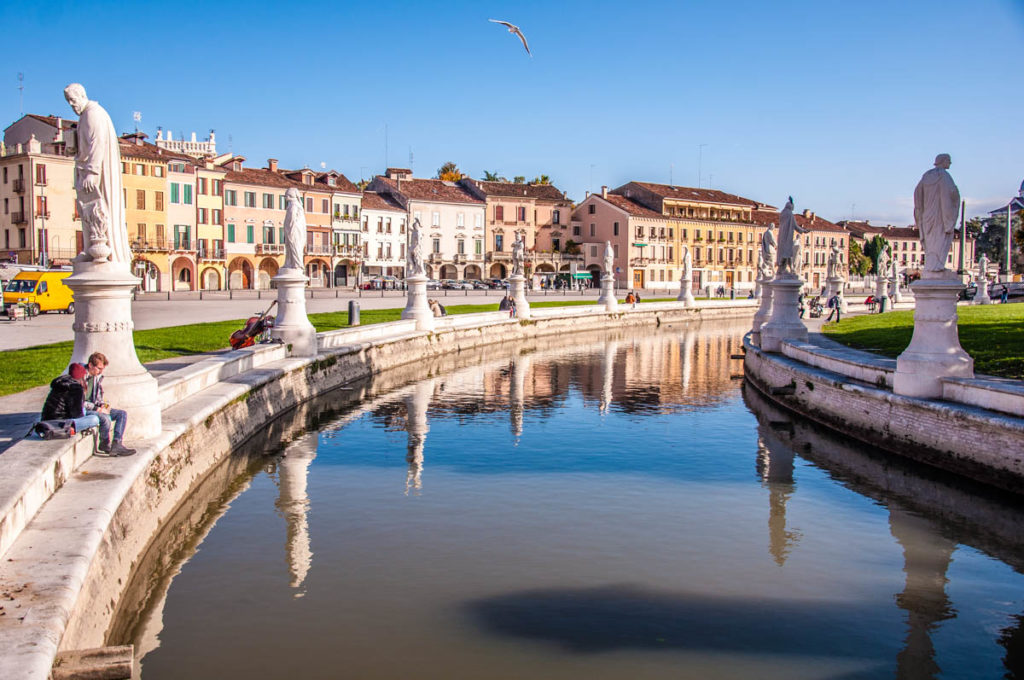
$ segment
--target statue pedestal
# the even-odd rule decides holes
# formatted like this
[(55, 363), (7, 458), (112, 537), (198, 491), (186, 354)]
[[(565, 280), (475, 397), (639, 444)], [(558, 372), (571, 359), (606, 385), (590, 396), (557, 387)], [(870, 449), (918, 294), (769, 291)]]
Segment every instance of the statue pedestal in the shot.
[(845, 296), (842, 295), (844, 284), (844, 280), (841, 278), (836, 276), (827, 278), (828, 296), (826, 298), (826, 302), (832, 295), (839, 294), (840, 306), (840, 312), (844, 314), (847, 312), (847, 304)]
[(898, 278), (896, 277), (889, 278), (891, 293), (892, 291), (891, 298), (893, 304), (902, 302), (903, 300), (902, 294), (899, 287)]
[(766, 281), (758, 277), (756, 284), (761, 291), (760, 305), (758, 309), (755, 313), (753, 320), (751, 334), (751, 342), (756, 346), (761, 347), (761, 333), (763, 324), (771, 317), (773, 306), (773, 290), (770, 286), (770, 281)]
[(75, 303), (74, 344), (71, 361), (85, 364), (93, 352), (100, 352), (106, 356), (109, 363), (104, 373), (103, 385), (105, 398), (113, 408), (125, 410), (128, 414), (125, 440), (149, 439), (160, 434), (162, 427), (161, 411), (157, 381), (140, 363), (134, 347), (131, 305), (133, 290), (141, 281), (130, 273), (126, 264), (111, 262), (74, 262), (74, 274), (63, 281), (73, 290)]
[(308, 279), (301, 269), (284, 267), (271, 279), (277, 286), (278, 311), (271, 337), (291, 345), (290, 355), (309, 357), (316, 356), (318, 352), (316, 331), (308, 319), (306, 311), (305, 286)]
[(684, 303), (684, 307), (688, 308), (695, 306), (695, 300), (692, 291), (692, 283), (689, 281), (681, 281), (681, 290), (676, 300)]
[(427, 292), (426, 285), (428, 278), (421, 274), (406, 277), (407, 289), (407, 303), (401, 314), (401, 319), (415, 319), (417, 330), (430, 331), (434, 330), (434, 316), (427, 302)]
[(972, 304), (992, 304), (992, 300), (989, 295), (989, 283), (987, 279), (982, 279), (977, 282), (977, 291)]
[(887, 290), (888, 286), (888, 280), (885, 278), (880, 276), (876, 277), (876, 281), (874, 297), (880, 313), (888, 304), (883, 304), (883, 300), (888, 300)]
[(781, 352), (781, 343), (785, 340), (797, 340), (806, 341), (809, 333), (799, 316), (798, 299), (799, 293), (804, 283), (800, 278), (789, 274), (766, 283), (770, 290), (772, 308), (770, 319), (760, 327), (760, 345), (763, 350), (773, 352)]
[(617, 309), (618, 303), (615, 295), (614, 284), (614, 279), (613, 275), (606, 273), (601, 277), (600, 286), (600, 295), (597, 301), (598, 305), (605, 305), (607, 312), (613, 312)]
[(906, 350), (898, 357), (893, 387), (893, 393), (915, 397), (936, 398), (942, 396), (942, 386), (938, 378), (947, 377), (973, 378), (973, 360), (960, 346), (958, 335), (956, 306), (959, 292), (965, 287), (959, 281), (946, 279), (923, 279), (910, 284), (915, 296), (914, 328), (912, 339)]
[(520, 274), (513, 274), (508, 278), (511, 289), (510, 293), (516, 308), (516, 316), (521, 319), (530, 319), (530, 307), (525, 294), (525, 277)]

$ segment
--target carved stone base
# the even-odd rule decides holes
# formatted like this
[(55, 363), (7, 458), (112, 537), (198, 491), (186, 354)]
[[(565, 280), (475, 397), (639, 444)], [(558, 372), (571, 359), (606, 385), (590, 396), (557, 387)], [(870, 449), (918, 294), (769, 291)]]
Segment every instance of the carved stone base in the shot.
[(986, 280), (981, 280), (977, 282), (977, 292), (973, 300), (973, 304), (992, 304), (993, 301), (989, 295), (989, 282)]
[(305, 287), (307, 278), (301, 269), (283, 267), (271, 280), (277, 285), (277, 316), (270, 336), (291, 346), (290, 354), (294, 356), (311, 357), (317, 355), (318, 349), (315, 329), (309, 321), (306, 310)]
[(942, 397), (942, 385), (939, 379), (943, 377), (973, 378), (973, 360), (961, 347), (958, 336), (956, 306), (959, 292), (965, 287), (959, 281), (923, 279), (910, 284), (915, 296), (914, 331), (909, 347), (897, 358), (897, 368), (894, 376), (893, 391), (897, 394), (918, 397), (933, 398)]
[(899, 287), (898, 278), (893, 277), (889, 279), (891, 295), (891, 301), (893, 304), (903, 302), (903, 297)]
[[(888, 309), (888, 280), (883, 277), (877, 277), (876, 281), (874, 297), (879, 310)], [(887, 301), (883, 306), (883, 300)]]
[(681, 289), (676, 301), (684, 302), (684, 307), (688, 308), (695, 306), (695, 300), (692, 291), (692, 283), (689, 281), (681, 281)]
[(760, 300), (760, 305), (754, 316), (752, 325), (751, 336), (751, 340), (754, 345), (760, 347), (761, 345), (761, 333), (763, 324), (771, 317), (773, 305), (773, 292), (769, 281), (758, 279), (757, 284), (760, 288), (762, 292)]
[(434, 316), (428, 304), (426, 284), (428, 280), (426, 276), (420, 275), (406, 277), (407, 289), (407, 303), (401, 315), (401, 319), (415, 319), (417, 330), (430, 331), (434, 330)]
[(598, 305), (604, 305), (607, 311), (612, 312), (616, 310), (618, 305), (617, 299), (615, 295), (614, 284), (614, 279), (613, 275), (605, 273), (601, 278), (600, 285), (600, 295), (597, 301)]
[(520, 274), (514, 274), (508, 278), (511, 289), (510, 293), (516, 307), (516, 316), (521, 319), (529, 319), (531, 314), (530, 307), (525, 294), (525, 278)]
[(770, 319), (761, 326), (760, 345), (763, 350), (773, 352), (780, 352), (783, 340), (797, 340), (806, 341), (808, 337), (807, 328), (799, 317), (798, 296), (804, 282), (791, 274), (785, 274), (766, 284), (770, 290), (772, 307)]
[(64, 281), (73, 290), (75, 303), (74, 344), (71, 361), (86, 364), (92, 352), (100, 352), (106, 356), (109, 363), (103, 377), (104, 397), (113, 408), (125, 410), (128, 414), (125, 440), (148, 439), (161, 434), (162, 422), (157, 380), (140, 364), (134, 345), (131, 306), (133, 289), (141, 283), (139, 279), (131, 275), (126, 264), (114, 262), (74, 262), (74, 273)]

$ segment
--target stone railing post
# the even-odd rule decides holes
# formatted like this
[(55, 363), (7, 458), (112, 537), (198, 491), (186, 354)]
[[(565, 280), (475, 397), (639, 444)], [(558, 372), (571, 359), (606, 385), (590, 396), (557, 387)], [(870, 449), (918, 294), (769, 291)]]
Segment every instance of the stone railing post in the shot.
[(306, 310), (305, 287), (307, 278), (301, 269), (286, 267), (282, 267), (272, 280), (277, 286), (277, 300), (278, 312), (270, 337), (291, 345), (290, 355), (295, 356), (311, 357), (317, 355), (318, 349), (315, 329), (309, 321)]

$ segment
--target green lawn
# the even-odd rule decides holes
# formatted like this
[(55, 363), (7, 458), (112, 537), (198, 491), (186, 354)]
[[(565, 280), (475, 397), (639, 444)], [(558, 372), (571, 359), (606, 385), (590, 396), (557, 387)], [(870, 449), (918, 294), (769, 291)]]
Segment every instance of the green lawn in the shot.
[[(958, 331), (961, 345), (975, 360), (975, 372), (1024, 380), (1024, 304), (964, 306), (958, 307)], [(840, 322), (825, 325), (823, 330), (830, 338), (852, 347), (874, 351), (894, 358), (908, 346), (913, 333), (913, 310), (850, 317)]]
[[(239, 320), (194, 324), (134, 332), (137, 354), (142, 363), (178, 356), (208, 352), (227, 348), (229, 335), (243, 326), (243, 320)], [(66, 369), (73, 347), (72, 341), (0, 352), (0, 375), (4, 375), (0, 387), (0, 396), (20, 392), (33, 387), (47, 384)], [(309, 314), (310, 320), (318, 332), (328, 331), (348, 327), (348, 311)], [(377, 310), (361, 310), (360, 317), (362, 326), (399, 320), (402, 308)], [(463, 314), (480, 312), (497, 311), (498, 303), (481, 305), (459, 305), (445, 306), (449, 314)], [(555, 300), (531, 303), (531, 307), (551, 307), (595, 304), (595, 300)]]

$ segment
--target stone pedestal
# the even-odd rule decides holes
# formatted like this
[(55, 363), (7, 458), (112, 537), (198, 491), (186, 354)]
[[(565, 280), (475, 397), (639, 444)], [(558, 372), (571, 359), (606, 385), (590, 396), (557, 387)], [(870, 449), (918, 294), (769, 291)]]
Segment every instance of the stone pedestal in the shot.
[(977, 281), (977, 291), (973, 301), (974, 304), (992, 304), (992, 300), (989, 295), (989, 283), (987, 279), (982, 279)]
[(407, 291), (407, 303), (401, 314), (401, 319), (415, 319), (417, 330), (430, 331), (434, 330), (434, 316), (427, 302), (427, 292), (426, 285), (428, 278), (422, 274), (406, 277)]
[(942, 387), (939, 377), (973, 377), (973, 360), (960, 346), (958, 335), (956, 306), (959, 292), (965, 287), (956, 279), (922, 279), (911, 284), (915, 299), (914, 327), (912, 339), (906, 350), (898, 357), (893, 387), (893, 393), (916, 397), (937, 398), (942, 396)]
[(616, 310), (618, 305), (614, 288), (614, 276), (607, 273), (601, 277), (600, 286), (600, 295), (597, 301), (598, 305), (604, 305), (608, 312), (612, 312)]
[(681, 283), (681, 289), (676, 301), (684, 302), (684, 307), (688, 308), (695, 306), (695, 300), (692, 293), (692, 285), (689, 281)]
[(894, 277), (889, 279), (890, 283), (891, 291), (891, 300), (893, 304), (902, 302), (903, 300), (902, 294), (899, 285), (898, 278)]
[(845, 314), (847, 311), (847, 303), (844, 295), (842, 295), (844, 284), (844, 279), (837, 277), (829, 277), (826, 282), (828, 287), (826, 301), (836, 294), (840, 294), (840, 312)]
[(874, 297), (880, 311), (889, 307), (887, 301), (883, 306), (883, 300), (888, 300), (887, 290), (888, 288), (888, 279), (880, 276), (876, 277), (876, 281)]
[(521, 319), (530, 319), (530, 307), (525, 294), (525, 277), (520, 274), (514, 274), (508, 278), (511, 289), (510, 293), (516, 308), (516, 316)]
[(770, 319), (761, 327), (760, 345), (765, 351), (776, 352), (781, 351), (781, 343), (785, 340), (808, 340), (808, 331), (799, 316), (798, 297), (804, 282), (793, 275), (784, 275), (766, 284), (770, 290), (772, 307)]
[(93, 352), (102, 352), (109, 361), (103, 378), (104, 396), (113, 408), (125, 410), (128, 414), (125, 440), (148, 439), (161, 434), (162, 420), (157, 381), (140, 363), (134, 347), (131, 305), (133, 290), (141, 281), (130, 274), (126, 264), (109, 262), (75, 262), (73, 275), (65, 279), (65, 283), (73, 290), (75, 303), (74, 344), (71, 361), (85, 364)]
[(305, 286), (308, 279), (301, 269), (284, 267), (280, 269), (278, 274), (271, 279), (277, 286), (278, 313), (270, 336), (291, 346), (290, 355), (295, 356), (312, 357), (318, 354), (316, 331), (308, 319), (306, 311)]
[(761, 334), (762, 326), (771, 316), (773, 305), (773, 294), (770, 285), (770, 281), (765, 281), (758, 277), (757, 282), (757, 287), (761, 290), (760, 305), (754, 316), (752, 325), (751, 336), (751, 342), (756, 346), (761, 346)]

